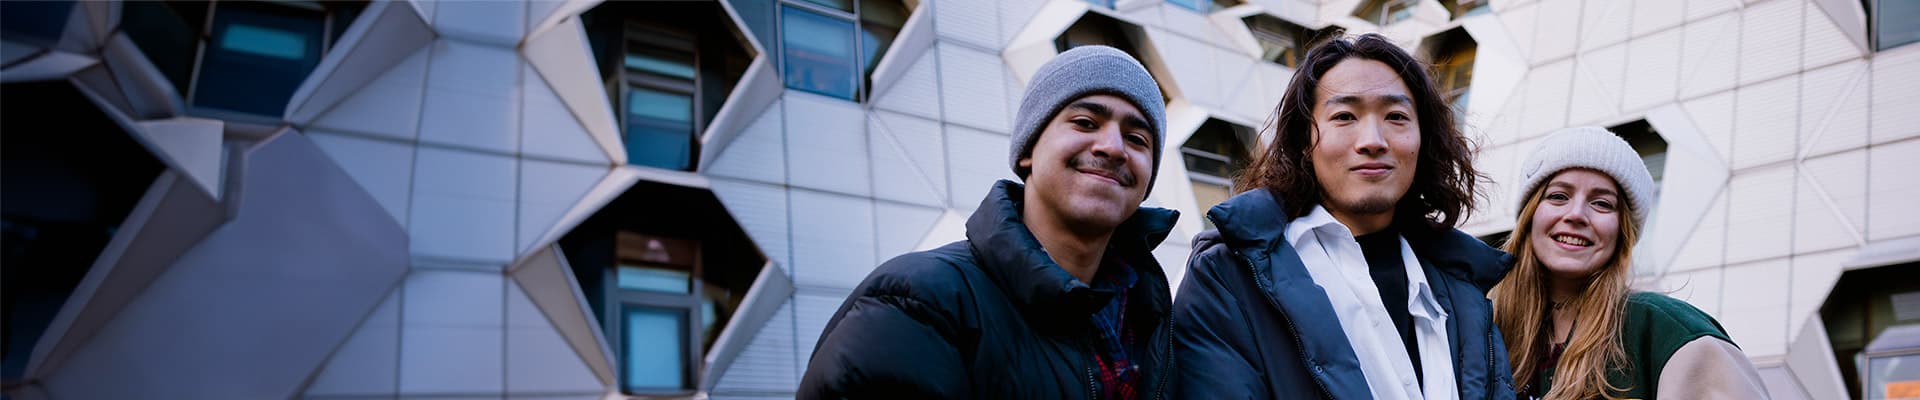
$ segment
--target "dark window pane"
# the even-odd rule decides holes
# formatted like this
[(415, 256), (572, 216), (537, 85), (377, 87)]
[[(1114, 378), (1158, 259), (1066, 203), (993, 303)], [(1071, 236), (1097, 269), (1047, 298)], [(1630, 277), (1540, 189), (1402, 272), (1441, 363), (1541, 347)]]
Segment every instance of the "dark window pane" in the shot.
[(629, 88), (626, 109), (626, 145), (630, 164), (678, 170), (686, 169), (690, 164), (690, 152), (694, 126), (692, 120), (692, 96), (685, 94), (673, 93), (642, 87)]
[(222, 3), (214, 17), (211, 41), (206, 51), (192, 97), (195, 105), (276, 117), (282, 114), (289, 98), (320, 60), (325, 29), (323, 12), (304, 10), (267, 4)]
[(622, 387), (627, 393), (670, 391), (682, 389), (685, 385), (687, 352), (686, 335), (689, 329), (685, 310), (628, 305), (624, 309), (622, 321), (623, 335), (622, 350)]
[(121, 27), (141, 51), (183, 95), (189, 88), (200, 38), (199, 34), (204, 25), (209, 4), (202, 2), (180, 2), (132, 1), (123, 3)]
[(852, 21), (838, 19), (792, 7), (783, 7), (785, 80), (787, 87), (850, 100), (855, 99), (858, 71), (855, 61), (854, 42), (854, 27)]
[(1920, 42), (1920, 0), (1879, 0), (1875, 18), (1877, 42), (1877, 50), (1884, 50), (1915, 42)]
[(74, 3), (70, 1), (0, 1), (0, 31), (4, 31), (9, 40), (29, 39), (27, 41), (49, 46), (58, 42), (71, 15)]
[(801, 0), (804, 2), (849, 12), (854, 11), (853, 4), (853, 0)]

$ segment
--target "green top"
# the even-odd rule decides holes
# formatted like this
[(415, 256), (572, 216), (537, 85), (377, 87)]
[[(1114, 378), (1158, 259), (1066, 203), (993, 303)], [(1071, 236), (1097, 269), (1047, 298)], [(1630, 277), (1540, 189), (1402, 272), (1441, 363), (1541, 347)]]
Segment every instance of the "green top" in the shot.
[[(1704, 336), (1710, 336), (1732, 343), (1725, 331), (1715, 319), (1686, 302), (1656, 293), (1644, 292), (1633, 292), (1628, 297), (1621, 344), (1630, 365), (1609, 372), (1609, 381), (1613, 386), (1627, 388), (1619, 397), (1638, 399), (1653, 399), (1658, 388), (1660, 373), (1674, 353), (1689, 342)], [(1537, 384), (1544, 388), (1551, 388), (1553, 369), (1539, 376)]]

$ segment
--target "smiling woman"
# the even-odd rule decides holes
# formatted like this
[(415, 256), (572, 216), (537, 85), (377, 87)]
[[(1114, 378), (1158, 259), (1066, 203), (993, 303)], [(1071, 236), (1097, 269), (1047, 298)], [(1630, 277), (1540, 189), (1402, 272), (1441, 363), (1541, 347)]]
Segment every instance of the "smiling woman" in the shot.
[[(1504, 249), (1517, 257), (1514, 267), (1493, 290), (1494, 321), (1503, 332), (1516, 383), (1523, 398), (1568, 399), (1609, 398), (1766, 398), (1756, 370), (1714, 319), (1685, 302), (1655, 293), (1631, 293), (1628, 287), (1633, 248), (1653, 202), (1654, 179), (1628, 142), (1601, 128), (1568, 128), (1547, 137), (1522, 166), (1522, 201), (1514, 233)], [(1685, 371), (1685, 379), (1660, 379), (1667, 370)]]

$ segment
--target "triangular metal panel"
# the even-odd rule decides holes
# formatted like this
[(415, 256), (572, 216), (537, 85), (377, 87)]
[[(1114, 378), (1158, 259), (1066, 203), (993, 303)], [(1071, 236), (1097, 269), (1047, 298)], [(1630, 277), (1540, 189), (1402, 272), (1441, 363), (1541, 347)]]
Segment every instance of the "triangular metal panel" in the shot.
[(627, 157), (612, 111), (611, 104), (598, 80), (599, 74), (586, 41), (586, 35), (578, 17), (567, 17), (557, 26), (528, 38), (519, 51), (553, 90), (567, 107), (585, 127), (594, 140), (615, 164), (626, 164)]
[(222, 196), (225, 154), (223, 145), (224, 125), (223, 120), (184, 117), (163, 120), (141, 121), (136, 124), (136, 128), (127, 130), (171, 168), (182, 173), (209, 196), (217, 200)]
[(397, 2), (374, 2), (364, 11), (363, 22), (354, 24), (344, 33), (320, 63), (290, 98), (283, 118), (298, 125), (310, 123), (319, 115), (429, 44), (436, 37), (430, 27), (414, 9)]
[(510, 276), (531, 302), (545, 317), (565, 340), (568, 345), (587, 365), (601, 382), (611, 384), (616, 378), (614, 359), (606, 337), (589, 309), (569, 266), (557, 246), (548, 246), (524, 258), (511, 269)]

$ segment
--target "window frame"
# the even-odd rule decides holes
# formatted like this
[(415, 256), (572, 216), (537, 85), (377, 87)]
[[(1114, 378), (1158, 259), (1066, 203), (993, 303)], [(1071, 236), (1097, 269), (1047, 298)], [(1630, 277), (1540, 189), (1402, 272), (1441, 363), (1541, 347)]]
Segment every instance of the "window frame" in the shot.
[[(851, 51), (854, 80), (854, 89), (851, 98), (843, 98), (811, 89), (792, 86), (791, 82), (783, 82), (783, 88), (860, 103), (870, 100), (873, 83), (871, 75), (873, 71), (868, 69), (865, 57), (867, 48), (872, 45), (864, 36), (864, 27), (871, 21), (864, 17), (865, 2), (887, 0), (851, 0), (852, 12), (817, 4), (804, 0), (777, 0), (774, 5), (774, 14), (778, 20), (774, 28), (779, 34), (776, 54), (780, 76), (784, 79), (788, 71), (785, 7), (791, 7), (804, 12), (809, 12), (850, 24), (854, 46)], [(900, 4), (905, 19), (910, 19), (915, 10), (905, 4)], [(904, 29), (904, 19), (901, 27), (894, 27), (896, 39), (887, 41), (889, 49)], [(882, 48), (874, 63), (876, 67), (881, 59), (884, 59), (886, 49)]]
[[(703, 83), (702, 54), (699, 38), (693, 33), (670, 27), (655, 26), (628, 19), (621, 21), (620, 52), (621, 58), (607, 84), (611, 86), (616, 85), (613, 102), (617, 110), (620, 135), (623, 147), (631, 140), (628, 130), (631, 125), (629, 96), (636, 87), (675, 94), (686, 95), (690, 102), (688, 120), (690, 124), (687, 163), (677, 171), (697, 171), (700, 140), (706, 127), (704, 102), (706, 98), (699, 89)], [(626, 66), (624, 58), (635, 53), (635, 46), (660, 48), (687, 53), (690, 57), (693, 77), (684, 81), (676, 78), (644, 73), (636, 73)], [(669, 169), (661, 167), (637, 163), (630, 153), (627, 164), (639, 167)]]
[[(604, 298), (602, 310), (598, 310), (609, 338), (608, 342), (617, 364), (616, 388), (624, 395), (688, 395), (698, 392), (704, 356), (701, 310), (704, 293), (702, 246), (698, 240), (680, 239), (646, 234), (626, 229), (615, 229), (612, 263), (602, 270), (601, 289)], [(626, 367), (626, 312), (629, 306), (675, 310), (679, 311), (685, 323), (681, 338), (682, 358), (682, 380), (680, 388), (631, 388), (626, 385), (627, 374), (632, 373)], [(639, 238), (652, 238), (683, 242), (689, 245), (691, 260), (686, 260), (689, 273), (687, 293), (670, 293), (620, 288), (617, 274), (622, 265), (673, 265), (622, 256), (620, 241), (623, 236)], [(627, 264), (630, 259), (636, 263)]]
[[(203, 71), (206, 65), (210, 47), (215, 45), (213, 31), (224, 5), (245, 4), (241, 7), (257, 7), (273, 10), (268, 12), (290, 14), (302, 11), (319, 13), (319, 20), (321, 24), (319, 57), (316, 64), (332, 51), (336, 42), (335, 33), (344, 33), (345, 27), (336, 27), (336, 23), (350, 25), (364, 9), (366, 2), (326, 1), (285, 1), (210, 0), (205, 3), (207, 9), (200, 26), (196, 27), (193, 37), (195, 52), (185, 88), (177, 88), (188, 108), (188, 114), (233, 121), (278, 124), (281, 120), (280, 114), (266, 115), (214, 106), (198, 104)], [(353, 12), (354, 18), (335, 18), (346, 11), (343, 7), (358, 6), (362, 9)]]
[[(1417, 10), (1418, 0), (1364, 0), (1356, 11), (1353, 16), (1376, 26), (1385, 27), (1413, 18), (1413, 10)], [(1368, 19), (1373, 14), (1372, 9), (1380, 9), (1377, 19)], [(1393, 18), (1397, 15), (1403, 10), (1408, 14), (1402, 18)]]

